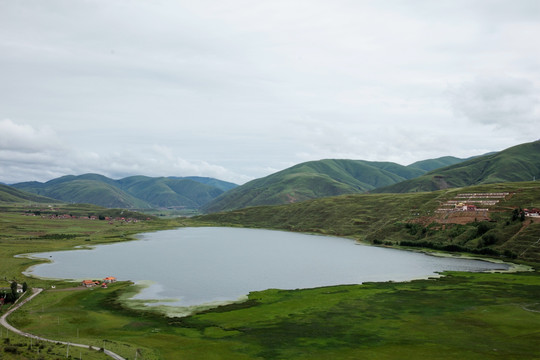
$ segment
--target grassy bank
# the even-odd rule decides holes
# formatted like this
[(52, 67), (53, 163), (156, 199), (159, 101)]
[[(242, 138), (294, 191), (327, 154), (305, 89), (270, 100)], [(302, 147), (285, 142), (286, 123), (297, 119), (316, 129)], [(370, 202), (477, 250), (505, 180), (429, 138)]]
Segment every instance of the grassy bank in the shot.
[(43, 336), (104, 346), (132, 359), (136, 350), (143, 359), (324, 359), (333, 358), (400, 359), (404, 358), (471, 359), (530, 359), (540, 357), (540, 282), (540, 274), (533, 272), (513, 274), (450, 273), (441, 279), (421, 280), (404, 283), (371, 283), (358, 286), (338, 286), (294, 291), (270, 290), (250, 293), (248, 302), (226, 306), (187, 318), (173, 319), (122, 308), (115, 299), (126, 289), (126, 283), (107, 289), (56, 292), (48, 291), (12, 317), (13, 324)]
[[(7, 286), (14, 280), (21, 284), (25, 280), (29, 286), (40, 287), (51, 286), (51, 282), (22, 276), (21, 273), (29, 267), (38, 264), (40, 260), (17, 257), (14, 255), (49, 251), (68, 250), (78, 246), (90, 246), (98, 244), (117, 242), (132, 240), (134, 235), (138, 233), (181, 226), (181, 222), (177, 220), (146, 220), (148, 216), (143, 216), (126, 211), (106, 209), (90, 205), (56, 205), (52, 208), (39, 208), (13, 204), (2, 204), (0, 208), (0, 275), (0, 287)], [(58, 218), (57, 215), (71, 214), (74, 218)], [(109, 217), (114, 220), (98, 220), (100, 215), (104, 217)], [(62, 287), (62, 281), (55, 284)], [(91, 220), (90, 216), (95, 216), (96, 220)]]

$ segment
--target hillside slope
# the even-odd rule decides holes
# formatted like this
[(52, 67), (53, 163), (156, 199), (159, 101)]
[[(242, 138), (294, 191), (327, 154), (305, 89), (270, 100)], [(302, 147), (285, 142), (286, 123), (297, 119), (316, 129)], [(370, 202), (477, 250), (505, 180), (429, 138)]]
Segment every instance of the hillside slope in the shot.
[(59, 201), (54, 199), (53, 199), (20, 190), (10, 186), (2, 184), (0, 184), (0, 202), (15, 203), (27, 202), (46, 203), (54, 203)]
[(145, 201), (155, 207), (185, 207), (195, 209), (207, 203), (224, 192), (216, 186), (208, 185), (194, 180), (183, 178), (155, 178), (140, 176), (123, 178), (118, 181), (122, 189), (128, 193), (136, 197)]
[[(375, 244), (400, 245), (454, 251), (515, 257), (531, 261), (540, 262), (540, 245), (538, 241), (540, 234), (540, 217), (520, 217), (520, 208), (540, 208), (540, 181), (535, 182), (500, 183), (429, 192), (401, 194), (354, 194), (324, 198), (286, 205), (260, 206), (200, 216), (195, 219), (218, 226), (237, 226), (317, 233), (350, 237)], [(445, 203), (452, 204), (455, 199), (464, 199), (487, 210), (462, 211), (458, 209), (440, 209)], [(499, 197), (489, 205), (480, 205), (480, 201), (471, 197), (470, 193), (483, 194), (501, 193)]]
[(496, 153), (474, 158), (457, 164), (435, 170), (417, 178), (374, 190), (377, 193), (398, 193), (428, 191), (482, 184), (488, 184), (506, 182), (529, 181), (535, 179), (540, 179), (540, 140), (529, 143), (518, 145)]
[(109, 183), (98, 180), (90, 180), (87, 176), (75, 177), (70, 176), (52, 180), (44, 184), (40, 183), (23, 183), (13, 185), (14, 187), (63, 201), (69, 203), (87, 203), (112, 208), (150, 208), (149, 204), (126, 193), (117, 187)]
[(415, 168), (423, 170), (427, 172), (440, 168), (460, 163), (467, 160), (451, 156), (441, 157), (442, 158), (433, 159), (418, 161), (412, 164), (408, 165), (408, 167)]
[(355, 193), (361, 193), (416, 177), (426, 173), (421, 169), (408, 167), (389, 162), (373, 162), (358, 160), (343, 160), (325, 159), (327, 160), (313, 161), (299, 164), (266, 177), (254, 180), (227, 192), (216, 199), (203, 208), (206, 212), (212, 212), (236, 209), (250, 206), (283, 204), (336, 195)]
[(87, 203), (107, 207), (137, 209), (171, 207), (195, 209), (199, 208), (224, 192), (223, 188), (230, 188), (236, 185), (215, 179), (207, 178), (174, 178), (135, 176), (114, 180), (98, 174), (85, 174), (80, 176), (69, 175), (54, 179), (44, 183), (38, 182), (26, 182), (14, 184), (14, 188), (71, 203)]

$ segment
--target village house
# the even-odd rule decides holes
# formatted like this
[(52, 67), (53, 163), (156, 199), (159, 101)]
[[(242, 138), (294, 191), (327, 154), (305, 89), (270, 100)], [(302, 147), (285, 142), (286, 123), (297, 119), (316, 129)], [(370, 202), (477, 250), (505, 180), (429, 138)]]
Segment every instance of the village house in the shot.
[(99, 281), (91, 280), (83, 280), (81, 284), (82, 286), (87, 287), (92, 287), (97, 286), (101, 283)]
[(540, 217), (540, 209), (536, 208), (531, 208), (533, 209), (523, 209), (525, 216), (534, 217)]
[(117, 281), (116, 277), (115, 277), (109, 276), (111, 277), (105, 277), (107, 278), (103, 279), (103, 283), (109, 284), (107, 283), (113, 283)]

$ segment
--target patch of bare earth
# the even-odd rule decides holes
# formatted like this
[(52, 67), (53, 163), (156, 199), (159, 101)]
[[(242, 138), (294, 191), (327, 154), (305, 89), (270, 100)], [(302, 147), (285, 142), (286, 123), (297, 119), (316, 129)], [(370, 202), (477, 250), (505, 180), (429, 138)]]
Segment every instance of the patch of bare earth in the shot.
[(81, 291), (89, 288), (83, 286), (79, 286), (77, 287), (65, 288), (55, 289), (51, 289), (47, 291), (56, 292), (75, 291)]
[(434, 223), (438, 223), (443, 225), (448, 224), (460, 224), (462, 225), (477, 221), (477, 222), (486, 221), (490, 221), (489, 213), (484, 211), (478, 212), (471, 211), (469, 212), (454, 212), (442, 213), (436, 214), (432, 216), (425, 216), (415, 220), (414, 223), (419, 223), (425, 226)]

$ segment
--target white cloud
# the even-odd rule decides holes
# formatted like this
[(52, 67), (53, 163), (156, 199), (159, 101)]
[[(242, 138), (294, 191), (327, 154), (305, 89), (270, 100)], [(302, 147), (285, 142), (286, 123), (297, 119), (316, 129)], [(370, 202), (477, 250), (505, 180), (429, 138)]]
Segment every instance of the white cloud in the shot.
[(74, 145), (64, 141), (50, 128), (35, 128), (27, 124), (16, 123), (11, 120), (2, 120), (0, 124), (0, 182), (12, 183), (35, 180), (42, 181), (69, 174), (77, 175), (85, 173), (98, 173), (115, 178), (119, 178), (132, 175), (163, 176), (207, 176), (237, 183), (247, 182), (251, 177), (236, 173), (221, 166), (204, 161), (182, 159), (174, 153), (174, 149), (161, 145), (156, 145), (148, 147), (139, 152), (135, 152), (130, 149), (126, 149), (122, 151), (101, 153), (83, 150)]
[(540, 82), (540, 43), (536, 38), (540, 30), (540, 3), (535, 0), (498, 1), (466, 0), (415, 1), (283, 0), (267, 2), (201, 0), (196, 2), (164, 0), (50, 1), (46, 2), (22, 0), (2, 3), (0, 14), (0, 113), (2, 131), (0, 135), (0, 181), (44, 179), (68, 173), (101, 172), (108, 176), (146, 175), (194, 175), (213, 176), (240, 183), (305, 160), (342, 157), (405, 163), (443, 155), (468, 156), (535, 140)]
[(61, 145), (59, 140), (55, 133), (50, 128), (46, 127), (35, 128), (27, 124), (16, 123), (10, 119), (0, 120), (0, 150), (9, 150), (16, 149), (17, 152), (33, 153), (42, 151), (48, 149), (61, 149)]

